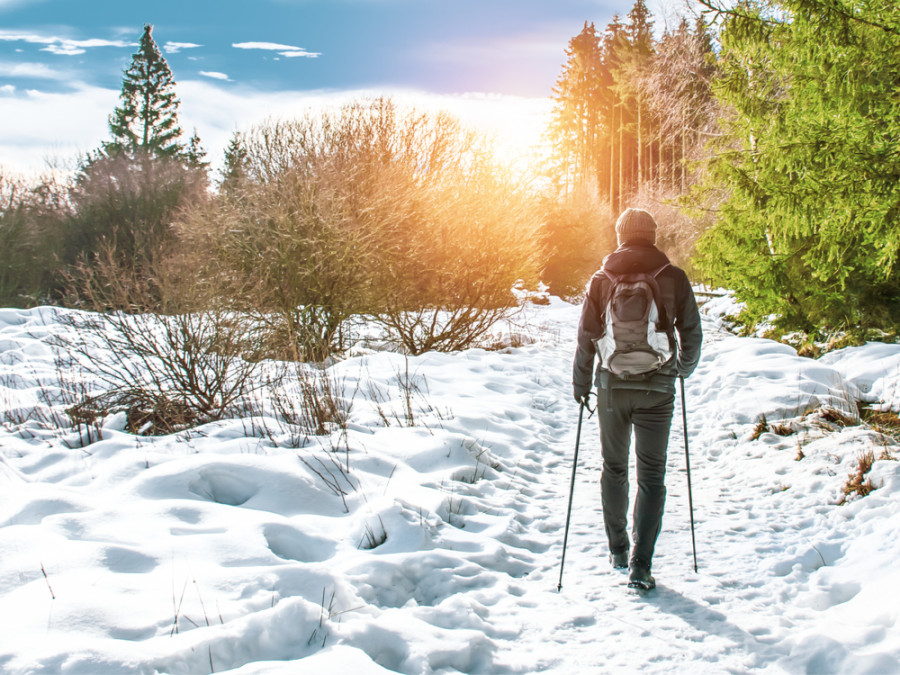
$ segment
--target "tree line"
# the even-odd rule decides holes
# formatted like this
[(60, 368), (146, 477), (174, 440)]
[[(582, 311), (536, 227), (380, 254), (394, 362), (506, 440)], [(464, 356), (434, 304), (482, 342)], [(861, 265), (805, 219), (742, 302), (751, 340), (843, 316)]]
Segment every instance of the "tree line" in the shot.
[[(900, 199), (900, 120), (896, 103), (900, 87), (900, 4), (857, 0), (697, 0), (695, 17), (657, 32), (643, 0), (637, 0), (624, 21), (615, 16), (601, 34), (590, 22), (568, 43), (566, 63), (553, 94), (556, 105), (549, 135), (555, 154), (549, 173), (559, 193), (575, 204), (593, 203), (612, 217), (625, 206), (645, 206), (662, 216), (660, 242), (699, 279), (731, 289), (746, 306), (739, 319), (750, 328), (766, 323), (775, 337), (798, 331), (809, 344), (841, 334), (852, 341), (896, 337), (900, 318)], [(559, 218), (553, 234), (560, 241), (584, 242), (589, 230), (571, 219)], [(573, 270), (581, 264), (577, 247), (571, 244), (558, 250), (556, 268)]]
[(644, 0), (637, 0), (624, 18), (615, 15), (602, 32), (588, 20), (566, 47), (546, 136), (550, 151), (537, 188), (496, 166), (487, 143), (447, 115), (400, 110), (389, 98), (358, 102), (329, 113), (261, 125), (233, 134), (221, 175), (213, 179), (197, 132), (186, 142), (178, 121), (174, 79), (147, 26), (125, 77), (119, 105), (109, 119), (110, 139), (81, 162), (73, 180), (46, 178), (35, 184), (0, 176), (0, 304), (66, 303), (97, 309), (172, 312), (218, 306), (255, 317), (257, 353), (316, 358), (345, 348), (348, 318), (368, 315), (408, 352), (473, 345), (517, 303), (509, 288), (546, 282), (557, 295), (577, 298), (590, 274), (615, 246), (614, 219), (625, 206), (647, 206), (660, 221), (659, 244), (697, 279), (731, 288), (746, 305), (742, 318), (748, 326), (773, 321), (777, 333), (801, 330), (810, 340), (843, 331), (864, 339), (875, 329), (896, 331), (900, 306), (896, 261), (900, 250), (897, 83), (900, 66), (900, 7), (857, 0), (697, 0), (698, 13), (658, 30)]
[[(547, 133), (552, 155), (546, 169), (556, 203), (568, 205), (568, 212), (553, 211), (548, 227), (556, 246), (551, 252), (550, 267), (555, 284), (570, 291), (597, 267), (616, 240), (612, 228), (616, 215), (628, 206), (645, 206), (656, 214), (661, 226), (660, 240), (676, 262), (690, 268), (693, 243), (704, 220), (687, 218), (672, 203), (696, 182), (698, 173), (693, 164), (702, 158), (707, 141), (717, 133), (719, 108), (711, 87), (716, 71), (712, 32), (701, 17), (680, 19), (675, 26), (656, 32), (653, 18), (644, 0), (637, 0), (624, 19), (616, 14), (601, 33), (589, 21), (569, 42), (562, 72), (553, 91), (554, 109)], [(584, 255), (586, 238), (597, 243), (590, 255)], [(599, 228), (584, 228), (584, 222), (600, 222)]]
[[(37, 185), (1, 180), (0, 228), (6, 245), (0, 252), (0, 302), (8, 304), (62, 303), (91, 310), (181, 316), (213, 312), (242, 322), (243, 345), (227, 339), (247, 359), (322, 360), (347, 348), (350, 317), (364, 316), (384, 329), (382, 338), (413, 354), (432, 349), (452, 350), (485, 342), (493, 325), (517, 307), (514, 285), (536, 286), (540, 256), (540, 208), (534, 196), (495, 161), (486, 140), (470, 132), (451, 116), (402, 109), (386, 98), (351, 103), (337, 110), (291, 120), (267, 122), (232, 135), (220, 180), (213, 182), (197, 133), (185, 143), (179, 121), (174, 78), (147, 25), (124, 79), (119, 105), (109, 119), (110, 140), (84, 158), (71, 182), (46, 179)], [(209, 334), (225, 335), (226, 317)]]

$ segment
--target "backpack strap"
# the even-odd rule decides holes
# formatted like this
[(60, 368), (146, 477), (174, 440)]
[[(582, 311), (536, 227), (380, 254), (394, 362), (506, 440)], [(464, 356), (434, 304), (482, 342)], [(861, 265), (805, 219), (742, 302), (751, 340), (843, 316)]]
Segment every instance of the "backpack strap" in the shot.
[(601, 298), (600, 309), (598, 314), (600, 323), (602, 330), (601, 336), (605, 335), (606, 331), (606, 311), (614, 289), (616, 284), (621, 276), (615, 274), (604, 268), (600, 270), (606, 278), (600, 277)]

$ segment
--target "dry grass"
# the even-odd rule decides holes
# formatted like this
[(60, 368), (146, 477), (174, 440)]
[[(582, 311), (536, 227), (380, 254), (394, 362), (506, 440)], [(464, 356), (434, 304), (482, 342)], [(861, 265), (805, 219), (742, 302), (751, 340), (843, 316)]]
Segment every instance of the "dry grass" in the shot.
[(877, 488), (867, 476), (876, 460), (874, 451), (869, 450), (859, 454), (856, 470), (848, 475), (848, 480), (843, 489), (844, 494), (844, 498), (841, 503), (846, 503), (851, 496), (855, 494), (861, 497), (866, 496)]
[(751, 441), (757, 440), (759, 438), (765, 433), (769, 432), (770, 428), (765, 415), (763, 413), (755, 426), (750, 438)]

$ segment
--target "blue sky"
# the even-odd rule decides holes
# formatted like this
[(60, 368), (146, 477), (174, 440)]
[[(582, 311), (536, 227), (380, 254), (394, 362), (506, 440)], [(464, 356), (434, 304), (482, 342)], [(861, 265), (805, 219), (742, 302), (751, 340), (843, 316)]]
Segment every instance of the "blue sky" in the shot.
[(0, 167), (32, 167), (50, 157), (88, 151), (106, 136), (106, 117), (115, 106), (123, 72), (135, 50), (145, 22), (155, 25), (153, 33), (175, 75), (186, 134), (195, 128), (213, 156), (232, 132), (271, 116), (368, 94), (398, 92), (452, 110), (459, 103), (463, 115), (478, 117), (477, 102), (485, 103), (485, 119), (501, 120), (503, 103), (514, 116), (517, 103), (522, 114), (540, 114), (564, 63), (566, 42), (589, 20), (602, 29), (614, 13), (627, 14), (633, 0), (256, 0), (252, 1), (162, 0), (139, 2), (101, 0), (0, 0)]

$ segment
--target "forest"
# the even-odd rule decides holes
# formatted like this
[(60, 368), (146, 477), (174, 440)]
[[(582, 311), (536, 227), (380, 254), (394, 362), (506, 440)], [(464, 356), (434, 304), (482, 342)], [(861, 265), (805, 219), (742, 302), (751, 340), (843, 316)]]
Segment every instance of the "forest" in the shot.
[(492, 156), (490, 144), (449, 115), (404, 110), (389, 98), (358, 101), (333, 112), (262, 124), (234, 133), (220, 171), (213, 174), (197, 131), (187, 141), (179, 122), (175, 78), (147, 26), (123, 80), (119, 106), (109, 116), (109, 140), (83, 158), (72, 176), (49, 175), (32, 181), (0, 173), (0, 306), (55, 304), (115, 314), (223, 315), (247, 317), (237, 351), (247, 358), (323, 359), (344, 349), (352, 317), (364, 317), (382, 327), (389, 341), (408, 354), (483, 345), (492, 324), (514, 311), (524, 292), (546, 284), (552, 294), (577, 300), (587, 279), (615, 246), (614, 219), (628, 205), (651, 209), (660, 223), (659, 246), (697, 282), (730, 289), (745, 306), (738, 320), (749, 330), (794, 340), (813, 353), (819, 346), (894, 339), (900, 314), (900, 286), (895, 265), (900, 247), (900, 116), (896, 105), (900, 72), (900, 9), (888, 0), (698, 0), (675, 22), (654, 17), (643, 0), (639, 1), (600, 30), (589, 18), (561, 51), (561, 72), (551, 92), (554, 106), (546, 131), (547, 157), (537, 176), (516, 175)]

